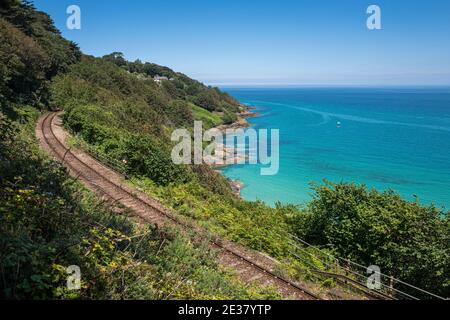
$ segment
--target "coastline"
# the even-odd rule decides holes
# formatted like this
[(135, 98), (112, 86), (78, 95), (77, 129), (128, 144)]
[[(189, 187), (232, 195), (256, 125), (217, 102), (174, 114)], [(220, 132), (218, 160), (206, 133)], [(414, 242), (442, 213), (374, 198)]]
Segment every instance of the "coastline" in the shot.
[(241, 104), (240, 107), (240, 111), (236, 113), (237, 117), (236, 121), (230, 124), (223, 124), (216, 127), (216, 128), (220, 130), (233, 129), (240, 129), (247, 128), (251, 126), (247, 119), (249, 118), (258, 116), (257, 112), (251, 111), (257, 109), (254, 107)]
[[(251, 125), (247, 119), (253, 117), (260, 115), (254, 111), (256, 107), (241, 104), (240, 107), (241, 110), (237, 113), (237, 120), (230, 124), (225, 124), (215, 127), (222, 131), (229, 129), (244, 129), (250, 127)], [(232, 179), (225, 176), (218, 168), (223, 168), (232, 164), (217, 165), (211, 164), (210, 166), (215, 169), (215, 171), (224, 176), (228, 182), (231, 188), (233, 193), (237, 196), (241, 198), (241, 190), (246, 186), (243, 182), (237, 179)], [(238, 160), (242, 160), (236, 153), (233, 149), (234, 153), (230, 150), (225, 147), (223, 149), (226, 159), (232, 159), (233, 163), (237, 163)]]

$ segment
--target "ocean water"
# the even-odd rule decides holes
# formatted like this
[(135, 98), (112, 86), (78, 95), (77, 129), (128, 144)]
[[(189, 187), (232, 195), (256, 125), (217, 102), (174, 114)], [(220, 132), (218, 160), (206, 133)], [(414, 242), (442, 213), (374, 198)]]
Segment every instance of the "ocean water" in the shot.
[(245, 199), (252, 200), (260, 199), (271, 205), (277, 202), (301, 204), (311, 199), (310, 182), (321, 182), (323, 178), (335, 182), (341, 181), (362, 183), (380, 190), (391, 188), (408, 200), (415, 200), (417, 196), (421, 202), (450, 210), (450, 88), (292, 88), (236, 88), (224, 87), (223, 89), (245, 104), (256, 107), (259, 116), (248, 119), (255, 129), (280, 129), (280, 168), (278, 174), (271, 176), (261, 176), (259, 165), (232, 165), (222, 169), (224, 174), (233, 179), (238, 179), (245, 184), (242, 195)]

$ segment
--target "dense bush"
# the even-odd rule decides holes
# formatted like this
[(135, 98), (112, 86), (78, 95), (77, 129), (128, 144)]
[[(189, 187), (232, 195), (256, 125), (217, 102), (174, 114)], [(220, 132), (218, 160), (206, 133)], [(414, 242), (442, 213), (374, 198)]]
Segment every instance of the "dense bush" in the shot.
[(214, 193), (220, 194), (226, 196), (231, 196), (231, 187), (228, 181), (223, 178), (220, 173), (213, 170), (206, 164), (201, 165), (193, 165), (192, 168), (193, 172), (197, 175), (200, 185)]
[(218, 102), (213, 95), (209, 92), (202, 92), (196, 96), (193, 100), (194, 103), (199, 106), (209, 111), (220, 111), (221, 107)]
[(401, 199), (399, 195), (392, 191), (379, 192), (373, 189), (369, 191), (364, 185), (346, 184), (335, 184), (328, 182), (314, 187), (315, 195), (305, 212), (297, 212), (291, 219), (292, 228), (298, 236), (314, 244), (330, 248), (343, 257), (351, 259), (364, 265), (378, 265), (383, 273), (390, 275), (420, 287), (445, 296), (450, 296), (450, 281), (448, 276), (450, 272), (450, 222), (448, 213), (443, 212), (432, 206), (425, 207), (416, 202), (409, 202)]
[(166, 112), (169, 118), (173, 122), (174, 127), (179, 128), (181, 127), (192, 128), (194, 121), (194, 117), (192, 109), (190, 105), (186, 101), (180, 100), (174, 100), (169, 103), (167, 107)]
[(237, 115), (235, 113), (231, 113), (227, 111), (224, 112), (223, 120), (224, 124), (231, 124), (237, 121)]
[[(0, 85), (1, 95), (9, 101), (13, 101), (27, 103), (33, 101), (35, 92), (43, 90), (46, 78), (45, 70), (49, 65), (49, 60), (40, 46), (31, 38), (27, 36), (17, 28), (0, 17), (0, 48), (1, 72)], [(20, 95), (16, 96), (17, 92)]]
[(164, 152), (164, 147), (158, 147), (158, 143), (148, 138), (137, 135), (136, 136), (132, 136), (125, 142), (124, 158), (127, 162), (127, 166), (130, 174), (149, 177), (152, 180), (159, 185), (166, 185), (170, 183), (182, 183), (189, 180), (189, 175), (188, 171), (185, 167), (178, 165), (174, 165), (169, 152)]

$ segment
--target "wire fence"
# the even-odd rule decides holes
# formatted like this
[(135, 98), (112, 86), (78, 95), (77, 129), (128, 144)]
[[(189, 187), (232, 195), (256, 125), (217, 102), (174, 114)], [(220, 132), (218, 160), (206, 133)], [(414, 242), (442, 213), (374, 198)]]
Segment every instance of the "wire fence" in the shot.
[[(292, 234), (288, 234), (288, 239), (275, 232), (271, 233), (290, 246), (290, 254), (296, 259), (301, 261), (311, 272), (324, 277), (339, 279), (343, 279), (346, 284), (358, 286), (360, 290), (370, 292), (385, 298), (398, 299), (419, 300), (422, 298), (446, 300), (445, 298), (428, 291), (376, 270), (372, 270), (368, 267), (343, 257), (335, 256), (323, 249), (313, 245), (298, 237)], [(378, 279), (374, 284), (373, 279)]]
[[(380, 288), (374, 290), (395, 296), (395, 297), (419, 300), (419, 297), (425, 297), (445, 300), (445, 298), (423, 289), (391, 276), (379, 271), (374, 271), (372, 274), (376, 273), (380, 279)], [(371, 274), (367, 275), (369, 267), (365, 266), (346, 258), (334, 256), (327, 252), (299, 238), (294, 235), (290, 234), (290, 237), (299, 243), (307, 247), (315, 250), (318, 254), (327, 256), (336, 261), (337, 266), (344, 271), (355, 276), (360, 279), (365, 281), (366, 285)], [(398, 288), (404, 289), (402, 291)]]
[[(300, 261), (303, 267), (308, 271), (309, 275), (314, 275), (318, 277), (335, 279), (358, 290), (383, 299), (405, 300), (437, 299), (442, 301), (447, 299), (382, 272), (377, 270), (353, 261), (347, 258), (337, 256), (332, 254), (325, 249), (316, 246), (290, 233), (283, 235), (271, 229), (262, 226), (260, 230), (264, 230), (274, 237), (282, 241), (289, 247), (288, 254), (295, 260)], [(374, 279), (379, 280), (374, 283)]]

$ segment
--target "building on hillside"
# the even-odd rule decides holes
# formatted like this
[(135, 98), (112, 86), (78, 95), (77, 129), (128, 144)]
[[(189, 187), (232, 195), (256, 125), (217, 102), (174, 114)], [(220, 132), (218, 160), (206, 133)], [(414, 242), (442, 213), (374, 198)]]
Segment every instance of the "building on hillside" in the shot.
[(169, 79), (168, 77), (156, 75), (153, 79), (154, 79), (155, 82), (159, 84), (163, 82), (164, 81), (168, 81)]

